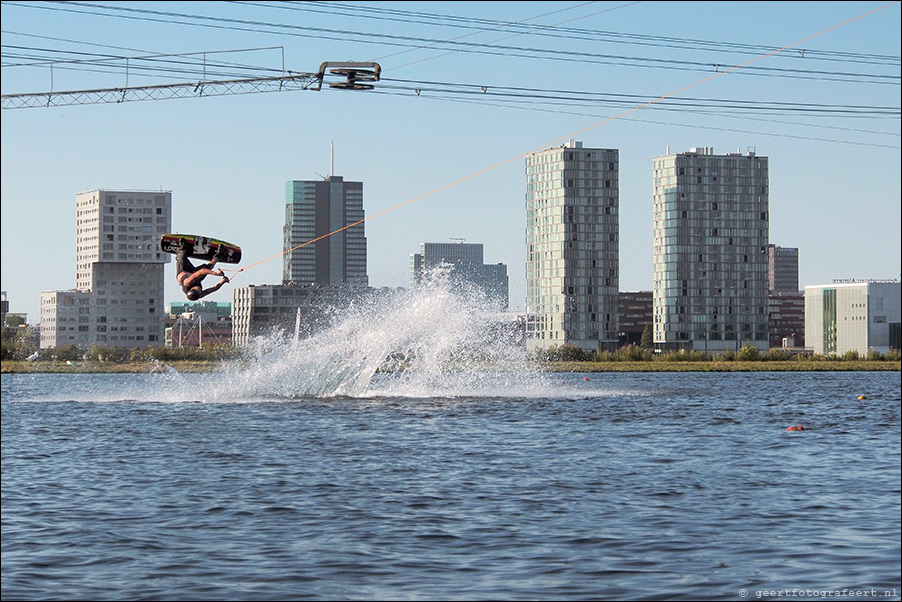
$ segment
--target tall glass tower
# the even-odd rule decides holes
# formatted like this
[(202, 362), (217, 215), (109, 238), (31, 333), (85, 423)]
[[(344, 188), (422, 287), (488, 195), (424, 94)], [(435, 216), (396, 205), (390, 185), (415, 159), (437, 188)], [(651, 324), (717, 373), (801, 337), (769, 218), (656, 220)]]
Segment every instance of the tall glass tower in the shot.
[(526, 157), (526, 301), (528, 346), (533, 349), (572, 344), (588, 350), (616, 348), (618, 341), (619, 239), (619, 151), (615, 149), (584, 148), (581, 142), (572, 140), (565, 144), (533, 153)]
[(333, 175), (323, 180), (309, 181), (288, 181), (286, 187), (285, 223), (283, 230), (284, 257), (283, 262), (283, 283), (328, 286), (368, 286), (367, 255), (363, 202), (363, 183), (346, 181), (340, 176)]
[(686, 152), (654, 158), (654, 279), (653, 300), (655, 344), (660, 348), (715, 351), (736, 350), (749, 343), (761, 349), (768, 348), (768, 274), (769, 200), (768, 159), (754, 153), (714, 155), (712, 148), (694, 148)]

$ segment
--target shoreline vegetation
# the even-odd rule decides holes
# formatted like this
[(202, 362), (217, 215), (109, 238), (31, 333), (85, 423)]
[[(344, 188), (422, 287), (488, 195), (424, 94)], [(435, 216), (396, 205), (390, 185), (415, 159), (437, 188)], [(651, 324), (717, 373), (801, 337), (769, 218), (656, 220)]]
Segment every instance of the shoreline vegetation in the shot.
[[(583, 361), (564, 361), (536, 362), (539, 367), (550, 372), (597, 373), (606, 372), (811, 372), (856, 371), (902, 371), (902, 363), (897, 361), (841, 360), (836, 361), (814, 360), (793, 360), (784, 362), (766, 361), (664, 361), (644, 362), (614, 361), (603, 362)], [(0, 362), (0, 371), (4, 374), (50, 374), (129, 373), (142, 374), (174, 371), (180, 373), (212, 373), (225, 369), (227, 362), (217, 360), (203, 361), (189, 360), (164, 363), (146, 362), (134, 362), (116, 363), (92, 361), (78, 362), (52, 361), (25, 361), (8, 360)]]
[[(806, 358), (783, 361), (724, 361), (720, 360), (700, 361), (657, 360), (653, 361), (536, 361), (535, 365), (541, 369), (550, 372), (596, 373), (609, 372), (793, 372), (902, 371), (902, 363), (898, 360), (831, 360)], [(133, 361), (121, 362), (40, 360), (36, 361), (2, 360), (0, 370), (4, 374), (74, 374), (107, 373), (112, 374), (133, 373), (137, 374), (175, 372), (180, 373), (213, 373), (242, 364), (241, 360), (175, 360), (167, 362), (149, 361)]]
[[(749, 344), (738, 350), (715, 354), (697, 351), (672, 351), (657, 353), (652, 348), (629, 345), (614, 351), (587, 351), (573, 345), (564, 345), (533, 353), (530, 358), (536, 367), (551, 372), (751, 372), (902, 371), (902, 354), (895, 349), (883, 354), (873, 350), (863, 357), (856, 351), (824, 356), (807, 353), (792, 353), (782, 350), (761, 351)], [(85, 350), (73, 345), (23, 353), (10, 353), (11, 349), (4, 348), (0, 370), (3, 374), (96, 373), (209, 373), (257, 362), (259, 358), (247, 357), (247, 351), (226, 345), (206, 345), (201, 347), (120, 349), (95, 347)], [(480, 354), (479, 350), (470, 350), (473, 354), (472, 361), (464, 364), (477, 368), (498, 364), (494, 359)], [(388, 372), (403, 369), (403, 365), (387, 361), (381, 370)], [(514, 363), (522, 367), (522, 361)]]

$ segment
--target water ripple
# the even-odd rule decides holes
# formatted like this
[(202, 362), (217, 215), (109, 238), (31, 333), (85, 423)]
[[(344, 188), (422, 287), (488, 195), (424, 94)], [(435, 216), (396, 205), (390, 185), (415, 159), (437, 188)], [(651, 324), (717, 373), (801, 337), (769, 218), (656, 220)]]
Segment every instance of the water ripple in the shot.
[[(483, 396), (286, 398), (250, 398), (184, 404), (168, 376), (50, 376), (40, 385), (31, 377), (3, 376), (2, 427), (2, 598), (7, 599), (160, 600), (395, 599), (712, 600), (738, 599), (740, 590), (879, 588), (897, 592), (880, 599), (900, 599), (900, 374), (829, 374), (777, 375), (647, 374), (595, 377), (588, 386), (579, 375), (546, 375), (542, 388)], [(197, 391), (206, 377), (178, 376), (186, 391)], [(805, 432), (786, 432), (793, 424), (805, 424)], [(115, 401), (124, 390), (133, 401)]]

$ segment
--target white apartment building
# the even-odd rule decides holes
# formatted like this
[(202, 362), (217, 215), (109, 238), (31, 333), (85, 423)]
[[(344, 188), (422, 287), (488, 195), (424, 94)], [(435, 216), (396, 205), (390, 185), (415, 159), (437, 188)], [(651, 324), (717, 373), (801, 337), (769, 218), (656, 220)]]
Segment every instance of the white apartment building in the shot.
[(41, 347), (45, 348), (68, 344), (87, 346), (95, 344), (113, 347), (138, 347), (163, 345), (165, 263), (170, 262), (170, 255), (160, 250), (159, 239), (171, 229), (171, 191), (124, 191), (94, 190), (78, 194), (76, 198), (76, 289), (72, 291), (46, 291), (41, 293)]

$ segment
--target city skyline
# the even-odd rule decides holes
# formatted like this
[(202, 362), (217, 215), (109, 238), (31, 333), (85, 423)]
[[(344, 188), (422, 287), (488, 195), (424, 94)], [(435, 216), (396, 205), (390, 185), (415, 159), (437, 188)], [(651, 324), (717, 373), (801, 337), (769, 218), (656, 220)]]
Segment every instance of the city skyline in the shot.
[[(652, 158), (705, 145), (719, 154), (752, 148), (771, 161), (771, 243), (800, 249), (800, 284), (821, 284), (839, 278), (879, 279), (899, 277), (899, 3), (856, 20), (886, 3), (611, 3), (462, 3), (376, 3), (369, 10), (418, 10), (390, 23), (367, 18), (361, 8), (354, 16), (217, 4), (210, 10), (197, 3), (119, 3), (90, 14), (29, 3), (5, 5), (3, 94), (121, 85), (123, 70), (57, 66), (25, 69), (12, 66), (45, 59), (75, 51), (126, 57), (282, 46), (288, 68), (309, 72), (330, 59), (378, 60), (383, 76), (372, 93), (337, 90), (2, 111), (3, 284), (13, 311), (37, 320), (40, 291), (75, 288), (72, 196), (89, 189), (164, 189), (173, 194), (173, 230), (218, 236), (242, 245), (247, 265), (280, 252), (285, 181), (331, 173), (330, 147), (334, 142), (336, 173), (365, 184), (370, 285), (406, 286), (409, 249), (423, 240), (480, 239), (490, 251), (487, 261), (509, 265), (512, 310), (522, 309), (525, 297), (524, 154), (575, 135), (589, 147), (617, 148), (621, 156), (621, 291), (652, 289)], [(287, 31), (220, 29), (175, 15), (225, 15), (243, 24), (278, 21)], [(267, 262), (238, 276), (235, 286), (281, 282), (281, 260)], [(802, 47), (762, 60), (744, 72), (711, 79), (720, 66), (743, 63), (804, 39)], [(361, 33), (328, 41), (301, 30), (302, 25)], [(427, 23), (426, 13), (454, 12), (469, 19), (456, 26)], [(665, 102), (618, 118), (623, 111), (705, 81)], [(129, 84), (165, 81), (142, 73), (132, 61)], [(228, 62), (261, 65), (267, 52), (261, 51)], [(123, 10), (140, 8), (166, 12), (166, 18), (130, 15)], [(166, 275), (166, 303), (176, 299), (179, 291)], [(707, 50), (700, 41), (735, 40)], [(213, 299), (229, 298), (228, 286)], [(45, 243), (34, 247), (36, 231)], [(632, 35), (629, 46), (616, 39)]]

